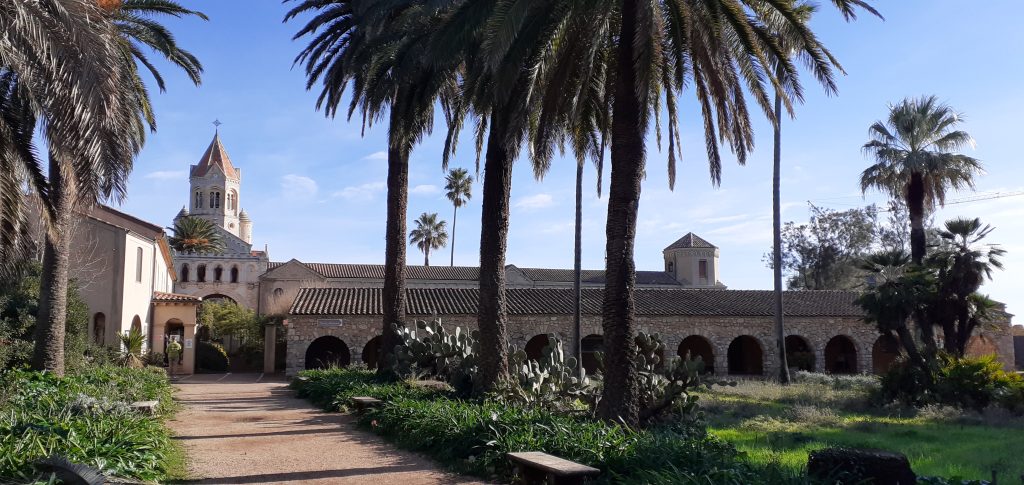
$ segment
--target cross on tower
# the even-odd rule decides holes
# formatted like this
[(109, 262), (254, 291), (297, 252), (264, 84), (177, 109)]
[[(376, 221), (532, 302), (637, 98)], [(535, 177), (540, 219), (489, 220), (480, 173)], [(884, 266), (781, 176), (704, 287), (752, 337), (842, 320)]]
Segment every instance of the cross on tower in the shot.
[(219, 132), (219, 126), (223, 124), (223, 123), (218, 120), (220, 119), (215, 119), (215, 121), (211, 123), (215, 126), (215, 132)]

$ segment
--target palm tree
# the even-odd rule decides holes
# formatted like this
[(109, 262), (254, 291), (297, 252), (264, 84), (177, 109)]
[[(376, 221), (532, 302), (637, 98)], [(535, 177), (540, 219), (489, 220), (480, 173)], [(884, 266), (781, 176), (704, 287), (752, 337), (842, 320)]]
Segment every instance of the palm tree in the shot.
[(473, 178), (465, 168), (458, 168), (450, 170), (446, 177), (446, 196), (452, 203), (454, 208), (451, 240), (452, 238), (451, 251), (451, 257), (450, 266), (454, 266), (455, 234), (458, 208), (466, 204), (472, 198), (472, 186)]
[(905, 99), (899, 104), (891, 105), (887, 122), (877, 121), (869, 129), (870, 140), (862, 148), (875, 159), (876, 163), (865, 170), (861, 176), (862, 192), (874, 187), (895, 197), (905, 199), (910, 218), (912, 262), (921, 265), (926, 253), (925, 215), (938, 204), (943, 206), (947, 189), (974, 188), (974, 176), (983, 173), (979, 160), (955, 152), (975, 143), (969, 134), (956, 128), (964, 118), (948, 106), (939, 102), (935, 96), (925, 96), (915, 99)]
[(406, 261), (405, 233), (408, 196), (408, 158), (413, 147), (432, 127), (434, 104), (441, 92), (452, 85), (451, 67), (437, 62), (427, 63), (425, 38), (437, 24), (443, 12), (420, 0), (400, 2), (376, 2), (372, 0), (302, 0), (285, 17), (286, 22), (310, 11), (317, 14), (295, 34), (294, 40), (309, 35), (314, 37), (296, 58), (296, 63), (305, 64), (308, 90), (321, 81), (322, 87), (316, 108), (324, 108), (327, 116), (334, 117), (350, 82), (353, 90), (348, 116), (359, 110), (366, 126), (381, 118), (385, 110), (389, 110), (388, 149), (387, 209), (382, 334), (378, 372), (385, 375), (391, 372), (386, 364), (399, 341), (395, 326), (405, 322), (405, 295)]
[[(779, 363), (779, 382), (784, 385), (789, 384), (790, 377), (785, 340), (784, 307), (783, 298), (781, 216), (781, 132), (783, 104), (783, 94), (776, 88), (774, 102), (774, 112), (778, 116), (774, 123), (773, 150), (773, 270), (775, 325)], [(807, 64), (813, 66), (813, 60), (804, 49), (799, 48), (803, 45), (804, 39), (800, 32), (792, 28), (788, 22), (778, 22), (772, 27), (776, 29), (774, 34), (782, 51), (791, 56), (798, 55)], [(806, 25), (817, 8), (812, 4), (805, 3), (801, 0), (793, 4), (793, 13), (802, 25)], [(830, 73), (824, 73), (823, 83), (830, 94), (835, 91), (835, 84)], [(833, 67), (842, 70), (839, 64), (826, 49), (820, 48)], [(775, 70), (776, 76), (781, 78), (785, 75), (781, 66), (776, 63)], [(791, 97), (799, 99), (799, 93), (789, 93)]]
[(215, 224), (206, 219), (194, 216), (187, 216), (175, 219), (172, 231), (172, 235), (169, 239), (169, 244), (175, 251), (185, 254), (218, 254), (224, 251), (224, 243)]
[[(33, 366), (60, 374), (64, 372), (64, 339), (68, 257), (67, 244), (71, 218), (76, 205), (89, 203), (99, 198), (123, 196), (125, 179), (144, 136), (142, 109), (119, 47), (119, 32), (92, 0), (54, 0), (32, 1), (17, 0), (0, 4), (0, 22), (6, 35), (0, 50), (0, 136), (3, 195), (1, 252), (20, 257), (16, 250), (26, 247), (25, 240), (22, 183), (38, 196), (46, 234)], [(47, 178), (36, 154), (39, 149), (34, 138), (37, 124), (44, 129), (49, 166)], [(0, 266), (8, 267), (6, 259)]]
[(424, 265), (429, 267), (429, 258), (431, 250), (443, 248), (447, 243), (448, 235), (446, 228), (446, 222), (442, 220), (439, 221), (437, 213), (422, 213), (417, 220), (414, 221), (416, 227), (409, 233), (410, 243), (415, 244), (425, 255)]
[(864, 322), (875, 324), (881, 333), (887, 335), (896, 334), (911, 363), (929, 375), (930, 362), (934, 356), (929, 353), (923, 354), (917, 344), (917, 340), (909, 325), (910, 319), (920, 312), (928, 295), (933, 293), (934, 279), (930, 273), (921, 270), (919, 266), (910, 264), (912, 258), (900, 249), (878, 252), (865, 259), (860, 266), (874, 283), (855, 301), (865, 313)]
[(43, 268), (34, 359), (35, 367), (63, 372), (63, 356), (57, 357), (54, 352), (62, 352), (64, 322), (66, 317), (69, 246), (70, 238), (66, 236), (75, 208), (97, 202), (101, 198), (113, 197), (116, 201), (123, 198), (133, 159), (146, 139), (143, 121), (154, 131), (156, 126), (147, 90), (138, 73), (138, 64), (144, 65), (155, 76), (161, 89), (165, 87), (159, 73), (141, 51), (139, 45), (147, 45), (184, 69), (197, 85), (202, 67), (193, 56), (179, 48), (170, 33), (152, 17), (159, 15), (203, 15), (183, 8), (169, 0), (129, 0), (125, 2), (97, 2), (105, 14), (101, 23), (113, 34), (110, 43), (119, 61), (111, 70), (119, 76), (118, 82), (110, 87), (123, 98), (121, 111), (108, 109), (108, 118), (119, 122), (109, 136), (121, 140), (124, 156), (112, 158), (121, 162), (91, 176), (98, 182), (66, 176), (70, 162), (60, 157), (51, 156), (49, 184), (55, 212), (54, 228), (64, 228), (47, 236), (43, 254)]
[(953, 355), (963, 356), (973, 331), (993, 307), (991, 300), (977, 293), (985, 279), (992, 279), (992, 270), (1004, 268), (1001, 259), (1006, 251), (992, 244), (979, 244), (994, 228), (982, 224), (979, 218), (958, 218), (946, 222), (944, 229), (939, 232), (942, 243), (939, 250), (927, 258), (927, 266), (935, 270), (938, 284), (937, 297), (928, 312), (931, 322), (943, 328), (945, 350)]

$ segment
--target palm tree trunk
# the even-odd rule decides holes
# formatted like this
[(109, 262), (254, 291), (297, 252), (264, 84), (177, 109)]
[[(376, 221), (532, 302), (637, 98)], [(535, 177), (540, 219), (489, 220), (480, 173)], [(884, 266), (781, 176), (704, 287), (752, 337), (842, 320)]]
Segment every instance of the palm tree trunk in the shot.
[(450, 266), (454, 266), (454, 255), (456, 228), (457, 216), (457, 212), (458, 206), (454, 205), (453, 219), (452, 223), (451, 246), (451, 257)]
[(390, 375), (392, 371), (387, 364), (396, 345), (400, 343), (395, 326), (405, 324), (406, 238), (406, 219), (408, 195), (408, 158), (412, 146), (401, 134), (398, 117), (392, 114), (390, 122), (388, 160), (386, 241), (383, 295), (383, 323), (381, 345), (378, 356), (378, 373), (382, 375)]
[[(605, 338), (605, 382), (597, 415), (608, 421), (621, 421), (630, 426), (639, 422), (638, 374), (635, 365), (635, 341), (636, 331), (634, 289), (636, 280), (634, 254), (637, 215), (645, 157), (644, 134), (641, 123), (641, 101), (635, 88), (636, 82), (633, 66), (633, 42), (620, 42), (616, 54), (617, 73), (615, 85), (611, 150), (611, 174), (606, 231), (606, 267), (602, 325)], [(620, 39), (634, 39), (638, 21), (637, 0), (622, 0)]]
[(926, 238), (924, 226), (924, 183), (922, 174), (916, 172), (911, 175), (911, 179), (907, 188), (907, 203), (911, 226), (911, 250), (912, 260), (916, 265), (921, 265), (926, 252)]
[(507, 347), (507, 303), (505, 291), (505, 259), (510, 210), (510, 200), (512, 169), (515, 154), (510, 153), (505, 142), (508, 121), (501, 111), (494, 109), (485, 158), (480, 247), (478, 328), (480, 332), (481, 354), (480, 377), (474, 384), (476, 393), (487, 392), (508, 376)]
[(785, 340), (784, 314), (782, 280), (782, 251), (781, 228), (780, 182), (781, 168), (781, 138), (782, 106), (781, 93), (775, 92), (775, 112), (777, 119), (774, 131), (773, 195), (773, 266), (775, 323), (779, 358), (779, 380), (781, 384), (786, 385), (790, 383), (790, 378)]
[(574, 333), (573, 350), (576, 360), (578, 376), (581, 380), (584, 376), (584, 370), (582, 362), (582, 340), (581, 315), (582, 307), (581, 268), (582, 246), (582, 190), (584, 159), (579, 159), (577, 165), (576, 177), (575, 224), (574, 265)]
[(49, 371), (62, 376), (65, 371), (65, 343), (70, 243), (70, 232), (73, 216), (75, 187), (74, 181), (66, 178), (59, 162), (51, 160), (49, 176), (55, 214), (52, 221), (53, 230), (46, 232), (45, 239), (39, 302), (34, 339), (35, 343), (32, 363), (33, 369)]
[(430, 247), (428, 242), (428, 246), (424, 249), (424, 255), (425, 257), (424, 262), (424, 266), (429, 266), (429, 259)]

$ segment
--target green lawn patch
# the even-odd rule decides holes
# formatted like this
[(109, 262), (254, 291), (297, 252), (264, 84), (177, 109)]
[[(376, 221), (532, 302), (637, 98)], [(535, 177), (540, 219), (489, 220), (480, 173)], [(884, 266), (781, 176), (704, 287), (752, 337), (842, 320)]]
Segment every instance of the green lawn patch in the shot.
[(1017, 482), (1024, 473), (1020, 450), (1024, 450), (1024, 419), (1011, 417), (995, 409), (983, 414), (935, 408), (918, 411), (870, 406), (870, 384), (838, 389), (830, 383), (800, 383), (784, 388), (771, 383), (741, 382), (736, 388), (719, 388), (702, 394), (710, 433), (734, 445), (754, 463), (776, 463), (793, 471), (802, 470), (806, 465), (809, 451), (832, 446), (876, 448), (905, 453), (918, 475), (953, 477), (976, 480), (989, 479), (993, 470), (1004, 480)]

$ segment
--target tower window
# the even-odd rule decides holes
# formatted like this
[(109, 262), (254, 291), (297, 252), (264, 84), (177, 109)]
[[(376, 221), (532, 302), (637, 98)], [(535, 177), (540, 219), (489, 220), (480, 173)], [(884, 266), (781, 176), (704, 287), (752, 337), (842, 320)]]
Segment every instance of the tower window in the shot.
[(215, 267), (214, 272), (214, 277), (215, 281), (219, 282), (223, 280), (222, 279), (223, 268), (219, 265)]
[(699, 260), (698, 265), (698, 275), (699, 279), (702, 284), (708, 284), (708, 264), (707, 260)]
[(667, 261), (666, 264), (666, 271), (672, 273), (670, 272), (674, 272), (674, 262), (672, 261)]
[(220, 192), (210, 192), (210, 208), (212, 209), (221, 208), (221, 196)]
[(140, 283), (142, 282), (143, 270), (142, 265), (143, 267), (143, 249), (141, 248), (137, 248), (136, 269), (136, 281)]
[(237, 266), (233, 266), (231, 269), (230, 275), (230, 279), (231, 283), (238, 283), (239, 277), (239, 270)]
[(205, 264), (201, 264), (197, 266), (197, 281), (200, 282), (205, 282), (206, 274), (206, 266)]
[(184, 282), (189, 282), (189, 268), (188, 264), (183, 264), (181, 270), (181, 281)]
[(203, 193), (198, 191), (197, 191), (195, 195), (195, 208), (199, 209), (203, 208)]

